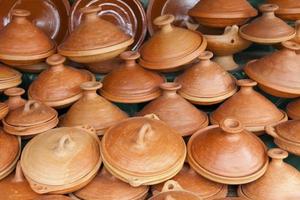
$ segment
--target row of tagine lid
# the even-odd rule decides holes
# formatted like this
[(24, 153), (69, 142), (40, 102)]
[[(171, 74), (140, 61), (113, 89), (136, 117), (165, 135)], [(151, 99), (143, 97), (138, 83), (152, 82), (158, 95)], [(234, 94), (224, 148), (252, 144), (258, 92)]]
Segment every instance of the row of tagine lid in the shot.
[[(101, 141), (92, 126), (63, 127), (51, 129), (34, 137), (27, 143), (20, 157), (20, 140), (15, 136), (8, 134), (2, 129), (0, 135), (0, 152), (2, 156), (0, 160), (0, 169), (5, 170), (1, 175), (0, 187), (1, 191), (0, 195), (1, 199), (32, 199), (51, 194), (59, 195), (67, 194), (76, 199), (146, 199), (150, 185), (153, 196), (149, 199), (176, 199), (180, 200), (191, 199), (212, 199), (225, 198), (227, 194), (227, 184), (239, 185), (238, 194), (245, 199), (264, 199), (268, 200), (285, 199), (299, 199), (300, 175), (299, 171), (283, 161), (288, 155), (287, 151), (278, 148), (267, 150), (263, 142), (254, 134), (244, 128), (241, 122), (233, 118), (226, 118), (218, 125), (213, 125), (199, 130), (191, 137), (186, 146), (184, 140), (178, 132), (152, 114), (144, 117), (135, 117), (124, 120), (107, 129)], [(272, 127), (268, 127), (266, 131), (271, 131), (284, 137), (285, 132), (289, 127), (299, 123), (291, 121)], [(10, 174), (17, 164), (16, 171)]]
[[(241, 25), (247, 22), (249, 18), (257, 15), (257, 11), (245, 0), (230, 2), (223, 0), (219, 2), (221, 6), (214, 2), (202, 0), (189, 12), (193, 16), (201, 23), (205, 25), (222, 24), (221, 22), (225, 23), (224, 27), (225, 31), (223, 35), (203, 35), (199, 32), (191, 29), (196, 29), (197, 25), (190, 24), (190, 29), (181, 28), (171, 25), (176, 18), (172, 15), (164, 15), (155, 19), (153, 23), (161, 28), (149, 40), (145, 42), (139, 50), (141, 54), (140, 65), (148, 69), (166, 72), (179, 70), (184, 68), (201, 54), (206, 48), (212, 51), (217, 55), (216, 60), (218, 62), (228, 69), (232, 69), (238, 66), (233, 59), (232, 54), (236, 53), (245, 49), (253, 42), (265, 44), (274, 44), (293, 39), (298, 41), (299, 37), (295, 29), (279, 18), (274, 13), (279, 7), (274, 4), (265, 4), (260, 7), (263, 15), (244, 25), (240, 28), (236, 25)], [(30, 22), (27, 18), (31, 12), (24, 10), (12, 10), (13, 20), (0, 31), (0, 61), (6, 64), (17, 68), (24, 71), (38, 72), (48, 67), (43, 60), (56, 52), (69, 58), (70, 60), (90, 66), (103, 66), (103, 62), (117, 62), (112, 60), (126, 50), (134, 41), (132, 37), (124, 32), (121, 28), (101, 18), (97, 14), (101, 11), (101, 7), (95, 6), (82, 8), (83, 19), (80, 25), (76, 28), (64, 42), (57, 47), (55, 43), (50, 39), (37, 27)], [(212, 6), (217, 10), (209, 14), (212, 10)], [(204, 18), (200, 15), (208, 15)], [(219, 18), (215, 17), (219, 14)]]

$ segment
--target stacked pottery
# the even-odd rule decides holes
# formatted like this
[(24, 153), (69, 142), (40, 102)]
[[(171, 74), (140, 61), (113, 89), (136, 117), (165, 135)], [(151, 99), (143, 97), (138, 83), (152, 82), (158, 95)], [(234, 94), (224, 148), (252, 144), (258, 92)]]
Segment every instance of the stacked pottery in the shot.
[(60, 126), (73, 127), (71, 126), (88, 125), (92, 126), (95, 128), (98, 135), (103, 135), (105, 131), (110, 127), (122, 120), (128, 117), (126, 113), (125, 113), (116, 106), (97, 94), (97, 90), (101, 88), (102, 84), (99, 82), (86, 82), (81, 84), (81, 88), (83, 91), (83, 96), (74, 104), (71, 107), (66, 114), (62, 118), (60, 122)]
[(276, 16), (280, 17), (281, 19), (288, 20), (299, 20), (300, 18), (300, 3), (299, 1), (291, 0), (267, 0), (267, 3), (273, 4), (277, 4), (279, 7), (279, 9), (275, 12)]
[(0, 102), (0, 120), (1, 120), (8, 114), (9, 110), (9, 108), (7, 104), (5, 103)]
[(27, 19), (30, 15), (30, 12), (26, 10), (16, 9), (12, 11), (13, 18), (11, 22), (0, 31), (0, 60), (4, 63), (15, 67), (21, 70), (28, 71), (35, 71), (34, 64), (40, 63), (46, 58), (54, 53), (56, 48), (55, 43), (41, 30), (34, 25)]
[(182, 169), (186, 154), (186, 149), (184, 141), (179, 133), (171, 128), (165, 123), (157, 119), (151, 119), (154, 115), (147, 117), (134, 117), (123, 121), (107, 130), (102, 139), (101, 153), (105, 167), (111, 174), (135, 187), (143, 185), (151, 185), (163, 182), (175, 176)]
[(296, 155), (300, 156), (300, 137), (299, 133), (300, 127), (300, 121), (298, 120), (293, 120), (285, 122), (271, 125), (270, 125), (266, 127), (266, 132), (273, 137), (274, 137), (274, 141), (276, 145), (283, 149)]
[(104, 168), (99, 171), (97, 175), (88, 185), (72, 194), (72, 198), (80, 200), (80, 199), (85, 200), (89, 199), (98, 200), (143, 200), (147, 198), (149, 187), (145, 186), (133, 187), (126, 183), (118, 179), (112, 175)]
[(282, 122), (288, 120), (287, 116), (285, 112), (280, 110), (270, 101), (262, 95), (254, 90), (253, 87), (257, 85), (257, 83), (249, 79), (245, 79), (241, 80), (238, 80), (237, 83), (241, 88), (237, 93), (227, 100), (218, 108), (211, 114), (210, 118), (211, 124), (219, 124), (223, 120), (228, 117), (233, 117), (239, 120), (244, 126), (246, 130), (253, 132), (260, 133), (264, 131), (265, 126), (276, 123)]
[(163, 90), (162, 95), (145, 106), (137, 115), (141, 116), (153, 113), (158, 116), (159, 119), (167, 123), (171, 127), (178, 131), (182, 136), (187, 136), (191, 135), (196, 131), (205, 127), (209, 125), (207, 114), (199, 110), (194, 106), (176, 93), (181, 87), (181, 85), (177, 83), (164, 83), (159, 86)]
[(160, 96), (160, 92), (159, 85), (164, 82), (164, 77), (156, 73), (145, 69), (136, 63), (136, 61), (141, 55), (137, 52), (132, 52), (128, 51), (121, 54), (121, 58), (125, 62), (104, 77), (103, 82), (102, 80), (103, 86), (101, 89), (101, 95), (105, 97), (105, 98), (114, 102), (127, 103), (139, 103), (149, 101), (156, 98)]
[(300, 82), (299, 78), (300, 70), (300, 55), (298, 55), (298, 50), (300, 50), (300, 44), (291, 41), (287, 41), (282, 43), (285, 48), (279, 51), (277, 51), (258, 60), (251, 61), (246, 65), (244, 69), (247, 75), (252, 79), (258, 82), (260, 88), (265, 91), (265, 92), (274, 96), (285, 98), (294, 98), (300, 96)]
[(58, 54), (55, 54), (47, 59), (47, 63), (52, 66), (40, 74), (39, 75), (36, 80), (33, 81), (29, 87), (28, 91), (28, 95), (29, 99), (37, 100), (42, 102), (49, 106), (57, 108), (67, 107), (79, 99), (82, 95), (82, 91), (79, 85), (85, 82), (95, 80), (94, 74), (84, 70), (79, 70), (69, 66), (65, 66), (63, 63), (65, 62), (66, 58)]
[(141, 55), (140, 64), (144, 67), (148, 69), (167, 72), (170, 71), (175, 71), (183, 68), (185, 64), (188, 64), (198, 57), (202, 51), (206, 48), (207, 44), (205, 39), (201, 33), (174, 26), (172, 24), (176, 18), (172, 15), (164, 15), (159, 17), (154, 20), (154, 24), (160, 27), (160, 30), (155, 33), (148, 41), (144, 43), (140, 50)]
[(0, 92), (6, 89), (18, 86), (20, 83), (21, 85), (22, 79), (21, 81), (22, 74), (17, 71), (5, 66), (1, 64), (0, 65)]
[(80, 189), (86, 185), (95, 177), (102, 162), (100, 155), (100, 142), (95, 132), (95, 130), (87, 126), (88, 127), (68, 127), (53, 129), (43, 133), (33, 138), (24, 148), (21, 158), (21, 164), (23, 172), (31, 187), (34, 191), (40, 194), (48, 193), (55, 194), (66, 194)]
[(41, 133), (53, 128), (58, 124), (58, 113), (52, 108), (40, 102), (33, 100), (29, 100), (24, 105), (20, 107), (10, 111), (8, 115), (3, 119), (3, 129), (8, 133), (19, 136), (25, 136), (29, 137), (34, 136)]
[(297, 100), (290, 102), (287, 106), (286, 111), (289, 117), (290, 118), (295, 120), (300, 119), (300, 101), (298, 98)]
[(219, 103), (233, 95), (237, 90), (234, 77), (232, 76), (216, 63), (210, 60), (213, 56), (212, 52), (206, 51), (201, 53), (199, 57), (200, 61), (196, 64), (189, 68), (182, 74), (178, 76), (174, 81), (182, 85), (182, 88), (178, 92), (181, 96), (195, 104), (205, 105), (209, 105)]
[(9, 108), (9, 110), (14, 110), (19, 107), (23, 106), (26, 102), (26, 100), (21, 97), (25, 92), (25, 90), (21, 88), (12, 88), (5, 90), (4, 93), (7, 97), (8, 95), (8, 100), (5, 101)]
[(211, 27), (218, 27), (223, 28), (227, 26), (237, 25), (241, 25), (246, 23), (249, 19), (256, 16), (257, 12), (251, 5), (247, 0), (237, 0), (233, 1), (223, 0), (213, 0), (215, 1), (207, 0), (201, 0), (191, 9), (189, 11), (189, 15), (196, 19), (200, 24)]
[(282, 160), (288, 157), (288, 153), (283, 150), (275, 148), (268, 151), (268, 154), (271, 159), (269, 166), (265, 174), (259, 179), (251, 183), (246, 184), (239, 187), (239, 195), (249, 200), (284, 200), (296, 200), (300, 198), (300, 190), (299, 192), (300, 184), (300, 175), (299, 171)]
[[(190, 166), (186, 164), (176, 176), (171, 179), (175, 181), (184, 189), (184, 190), (192, 192), (202, 199), (208, 200), (212, 200), (218, 198), (226, 197), (228, 191), (227, 190), (227, 186), (222, 184), (211, 181), (197, 174)], [(160, 183), (162, 184), (155, 185), (152, 187), (152, 191), (153, 195), (157, 195), (156, 194), (161, 192), (163, 187), (165, 183)]]
[[(21, 153), (21, 141), (18, 137), (8, 134), (2, 130), (2, 127), (0, 130), (0, 155), (1, 153), (0, 162), (0, 180), (4, 178), (10, 174), (14, 169)], [(0, 190), (1, 191), (0, 196), (1, 197), (2, 190)]]
[(251, 182), (261, 177), (266, 171), (268, 164), (268, 160), (264, 143), (256, 136), (252, 133), (245, 130), (241, 122), (232, 118), (225, 118), (220, 124), (220, 126), (214, 125), (203, 129), (194, 134), (190, 139), (188, 143), (188, 161), (192, 168), (198, 173), (206, 178), (219, 183), (228, 184), (243, 184)]
[(245, 39), (256, 43), (269, 44), (273, 44), (278, 43), (292, 39), (296, 33), (295, 29), (290, 26), (279, 18), (275, 16), (274, 12), (280, 8), (275, 4), (266, 4), (259, 6), (262, 13), (262, 16), (255, 19), (248, 24), (245, 25), (240, 28), (240, 33), (241, 37)]

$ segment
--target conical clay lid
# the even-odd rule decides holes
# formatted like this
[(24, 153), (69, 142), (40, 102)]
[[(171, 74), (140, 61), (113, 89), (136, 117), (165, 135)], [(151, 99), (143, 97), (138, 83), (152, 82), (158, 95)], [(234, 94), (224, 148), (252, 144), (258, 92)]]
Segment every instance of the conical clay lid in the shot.
[(280, 8), (275, 4), (265, 4), (261, 6), (260, 5), (260, 9), (263, 14), (262, 16), (255, 19), (251, 22), (250, 23), (243, 26), (240, 30), (241, 37), (242, 37), (253, 42), (259, 43), (270, 44), (282, 42), (291, 39), (295, 36), (296, 32), (295, 29), (290, 26), (285, 22), (279, 18), (275, 16), (274, 12)]
[(2, 119), (8, 114), (9, 110), (9, 108), (7, 104), (5, 103), (0, 102), (0, 119)]
[(192, 135), (195, 131), (205, 127), (208, 125), (208, 118), (206, 114), (198, 109), (190, 103), (176, 93), (181, 87), (181, 85), (177, 83), (164, 83), (160, 86), (163, 91), (162, 95), (145, 106), (145, 107), (137, 114), (141, 116), (153, 113), (159, 117), (163, 121), (179, 132), (183, 136)]
[(13, 69), (2, 64), (0, 64), (0, 84), (6, 81), (8, 81), (12, 79), (21, 78), (22, 74), (19, 72)]
[(279, 6), (279, 9), (275, 12), (277, 16), (281, 18), (282, 19), (286, 20), (290, 20), (294, 21), (295, 20), (299, 20), (300, 18), (300, 1), (290, 0), (267, 0), (267, 3), (276, 4)]
[(238, 80), (237, 83), (240, 87), (240, 91), (227, 100), (217, 109), (212, 113), (210, 117), (212, 124), (217, 124), (227, 117), (233, 117), (237, 119), (244, 125), (247, 130), (252, 131), (263, 131), (265, 126), (282, 121), (286, 121), (287, 119), (286, 114), (278, 109), (274, 104), (262, 95), (255, 91), (253, 87), (257, 85), (257, 83), (249, 79), (245, 79), (243, 80)]
[(71, 107), (63, 118), (60, 124), (62, 126), (67, 126), (69, 127), (83, 125), (88, 125), (92, 126), (96, 129), (97, 133), (102, 135), (106, 129), (107, 129), (118, 122), (128, 117), (126, 113), (121, 110), (116, 106), (97, 94), (97, 90), (101, 88), (102, 84), (99, 82), (86, 82), (80, 85), (83, 91), (83, 96)]
[(146, 70), (136, 63), (136, 60), (139, 59), (140, 55), (138, 52), (132, 52), (128, 51), (121, 54), (121, 59), (125, 61), (121, 66), (115, 69), (106, 76), (104, 78), (102, 82), (103, 86), (101, 89), (101, 94), (106, 98), (110, 100), (115, 102), (130, 103), (138, 103), (151, 100), (158, 97), (160, 93), (159, 85), (164, 82), (164, 78), (160, 75), (154, 72)]
[(279, 124), (274, 127), (276, 132), (278, 136), (284, 139), (294, 143), (300, 143), (300, 133), (299, 135), (300, 127), (300, 120), (289, 120), (289, 121), (282, 123)]
[(284, 162), (283, 159), (287, 158), (288, 154), (286, 151), (276, 148), (268, 150), (268, 154), (271, 159), (269, 166), (265, 174), (259, 179), (251, 183), (244, 185), (239, 188), (239, 192), (241, 195), (253, 200), (259, 199), (268, 200), (296, 200), (300, 198), (300, 175), (299, 171), (290, 165)]
[(296, 100), (295, 100), (289, 103), (287, 106), (286, 110), (289, 117), (290, 118), (295, 120), (300, 119), (300, 100), (298, 99)]

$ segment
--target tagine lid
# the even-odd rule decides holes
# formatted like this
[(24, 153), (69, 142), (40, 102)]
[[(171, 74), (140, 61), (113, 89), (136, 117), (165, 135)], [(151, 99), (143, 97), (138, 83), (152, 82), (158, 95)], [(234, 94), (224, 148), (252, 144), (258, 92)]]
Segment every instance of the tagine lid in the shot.
[(236, 90), (236, 82), (234, 78), (224, 69), (216, 63), (210, 60), (213, 56), (212, 52), (206, 51), (200, 54), (199, 58), (199, 62), (186, 70), (182, 75), (178, 76), (175, 80), (175, 82), (180, 83), (183, 87), (179, 90), (180, 94), (181, 92), (194, 97), (200, 97), (211, 98), (221, 96), (229, 93)]
[(38, 197), (33, 200), (71, 200), (73, 199), (69, 197), (64, 195), (42, 195)]
[(242, 18), (240, 17), (246, 18), (253, 17), (257, 15), (257, 10), (251, 6), (251, 4), (246, 0), (237, 0), (233, 1), (223, 0), (213, 0), (215, 1), (207, 0), (201, 0), (189, 11), (189, 15), (197, 17), (210, 18)]
[(133, 38), (128, 34), (123, 32), (121, 28), (110, 22), (105, 20), (98, 16), (98, 14), (101, 10), (101, 6), (88, 6), (90, 7), (85, 7), (80, 10), (83, 14), (83, 19), (80, 25), (75, 28), (70, 34), (68, 38), (58, 47), (59, 52), (61, 52), (67, 56), (68, 52), (81, 51), (89, 51), (99, 49), (103, 49), (129, 42), (130, 43), (124, 47), (128, 46), (133, 42)]
[(8, 113), (9, 112), (9, 108), (7, 104), (5, 103), (0, 102), (0, 119), (4, 118)]
[(95, 133), (95, 130), (89, 127), (64, 127), (62, 128), (58, 128), (52, 129), (34, 137), (24, 148), (21, 159), (21, 166), (26, 177), (39, 183), (52, 186), (67, 185), (75, 182), (83, 178), (96, 168), (99, 162), (101, 163), (100, 152), (100, 142)]
[(30, 12), (26, 10), (18, 9), (14, 9), (16, 10), (12, 10), (12, 21), (7, 25), (0, 31), (0, 56), (4, 58), (4, 57), (19, 56), (32, 56), (41, 55), (46, 54), (55, 49), (55, 43), (41, 30), (31, 23), (28, 19)]
[(298, 14), (300, 13), (300, 3), (299, 1), (289, 0), (267, 0), (268, 3), (270, 3), (278, 5), (279, 7), (278, 11), (276, 11), (276, 14), (285, 14), (289, 15)]
[(97, 94), (97, 90), (101, 88), (102, 84), (100, 82), (93, 81), (82, 83), (80, 87), (83, 91), (83, 96), (75, 103), (71, 107), (63, 118), (61, 122), (61, 126), (75, 126), (82, 125), (86, 124), (94, 127), (97, 131), (108, 128), (118, 122), (128, 117), (126, 113), (121, 110), (116, 106), (102, 97)]
[(300, 127), (300, 120), (290, 120), (279, 124), (274, 127), (277, 134), (279, 136), (291, 142), (298, 143), (300, 143), (300, 137), (299, 133)]
[(2, 64), (0, 64), (0, 83), (7, 81), (8, 81), (12, 80), (10, 79), (21, 78), (22, 74), (19, 72), (13, 69)]
[(266, 147), (260, 139), (252, 133), (245, 130), (241, 122), (233, 118), (226, 118), (220, 122), (220, 126), (211, 126), (201, 130), (192, 136), (188, 144), (188, 152), (189, 162), (195, 170), (201, 169), (201, 171), (207, 171), (208, 175), (210, 173), (220, 177), (234, 178), (238, 178), (251, 176), (264, 168), (268, 161), (266, 151)]
[(274, 104), (262, 95), (255, 91), (253, 87), (258, 84), (254, 81), (249, 79), (237, 80), (237, 85), (241, 87), (239, 91), (234, 95), (227, 100), (220, 106), (211, 114), (211, 120), (213, 124), (217, 124), (225, 118), (231, 116), (229, 117), (234, 117), (240, 120), (242, 124), (246, 127), (256, 127), (261, 126), (263, 131), (264, 126), (272, 124), (280, 121), (286, 118), (286, 114), (282, 111), (277, 108)]
[(239, 193), (248, 198), (255, 199), (298, 199), (300, 195), (298, 188), (300, 188), (300, 174), (298, 170), (292, 166), (282, 160), (288, 157), (288, 152), (278, 148), (273, 148), (268, 151), (268, 154), (271, 159), (269, 166), (265, 174), (259, 179), (251, 183), (244, 185), (239, 188)]
[(38, 100), (44, 102), (53, 102), (63, 100), (77, 95), (81, 93), (80, 84), (89, 81), (94, 80), (94, 76), (89, 72), (82, 70), (77, 69), (63, 64), (65, 62), (66, 58), (58, 54), (55, 54), (47, 58), (47, 63), (51, 66), (47, 70), (43, 71), (37, 78), (30, 86), (28, 91), (29, 95), (32, 99)]
[(105, 200), (118, 199), (138, 199), (146, 195), (148, 191), (149, 187), (147, 186), (133, 187), (126, 183), (118, 179), (112, 175), (103, 167), (99, 172), (95, 178), (86, 186), (83, 188), (73, 193), (73, 194), (81, 199)]
[[(20, 146), (20, 141), (17, 136), (11, 135), (5, 132), (4, 132), (2, 128), (0, 128), (0, 155), (1, 153), (0, 160), (0, 172), (1, 172), (7, 169), (17, 158), (21, 147)], [(0, 195), (1, 197), (1, 193)]]
[(298, 99), (295, 100), (291, 102), (287, 105), (286, 109), (288, 116), (292, 119), (300, 119), (300, 100)]
[(159, 85), (165, 81), (163, 77), (157, 73), (144, 69), (135, 61), (140, 58), (140, 54), (138, 52), (129, 51), (121, 53), (120, 58), (125, 62), (115, 69), (106, 76), (104, 78), (102, 82), (103, 86), (100, 93), (109, 99), (114, 100), (120, 99), (120, 101), (128, 99), (128, 101), (138, 99), (142, 100), (144, 99), (149, 100), (158, 97), (160, 93)]
[(278, 5), (274, 4), (264, 4), (260, 6), (260, 9), (263, 14), (259, 17), (255, 19), (248, 24), (245, 25), (240, 28), (240, 33), (242, 37), (248, 40), (252, 41), (261, 40), (262, 43), (267, 42), (265, 43), (272, 42), (272, 40), (276, 40), (276, 42), (285, 41), (291, 39), (295, 36), (296, 32), (294, 28), (290, 26), (285, 22), (279, 18), (275, 16), (274, 12), (279, 9)]
[(52, 119), (58, 115), (57, 111), (54, 109), (40, 102), (33, 100), (28, 100), (25, 104), (25, 105), (11, 111), (5, 118), (5, 123), (6, 123), (13, 126), (33, 126), (35, 125), (44, 123)]

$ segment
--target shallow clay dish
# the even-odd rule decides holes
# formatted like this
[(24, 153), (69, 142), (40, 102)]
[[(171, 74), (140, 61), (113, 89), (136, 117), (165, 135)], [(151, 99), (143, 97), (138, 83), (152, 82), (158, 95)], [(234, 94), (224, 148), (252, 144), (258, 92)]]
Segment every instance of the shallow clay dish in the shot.
[(0, 65), (0, 92), (6, 89), (18, 86), (22, 81), (21, 76), (22, 78), (22, 74), (19, 72), (13, 69), (8, 67), (1, 64)]
[(300, 173), (297, 169), (290, 165), (284, 162), (283, 159), (287, 158), (288, 154), (286, 151), (276, 148), (268, 150), (268, 154), (271, 159), (270, 163), (267, 170), (263, 176), (259, 179), (251, 183), (240, 186), (238, 192), (240, 196), (245, 198), (248, 200), (296, 200), (300, 198), (300, 191), (297, 189), (300, 188)]
[(289, 40), (295, 37), (296, 32), (294, 28), (290, 26), (279, 18), (275, 16), (274, 12), (280, 8), (275, 4), (264, 4), (260, 6), (260, 9), (263, 14), (259, 17), (255, 19), (248, 24), (245, 25), (240, 28), (240, 36), (245, 39), (256, 43), (269, 44), (273, 44), (278, 43)]
[(292, 21), (300, 19), (300, 2), (296, 0), (267, 0), (266, 2), (268, 3), (275, 4), (279, 6), (279, 9), (275, 12), (276, 16), (277, 16), (285, 20), (292, 20)]
[(289, 117), (290, 118), (296, 120), (300, 119), (300, 100), (298, 99), (296, 100), (295, 100), (291, 102), (287, 105), (286, 111)]
[(69, 0), (45, 0), (41, 1), (31, 0), (0, 0), (1, 7), (0, 14), (0, 19), (2, 19), (0, 25), (0, 29), (4, 27), (8, 23), (10, 22), (11, 18), (11, 11), (15, 9), (25, 9), (31, 12), (31, 16), (29, 18), (33, 23), (47, 34), (51, 38), (55, 40), (58, 45), (67, 36), (68, 32), (67, 28), (68, 24), (68, 20), (70, 8)]
[(189, 163), (194, 170), (201, 175), (213, 181), (225, 184), (243, 184), (251, 182), (262, 176), (266, 171), (268, 164), (268, 158), (266, 152), (266, 147), (260, 139), (252, 133), (244, 130), (243, 126), (240, 121), (232, 118), (226, 118), (220, 123), (220, 127), (216, 125), (210, 126), (199, 131), (191, 137), (188, 143), (188, 159)]
[(5, 101), (9, 108), (9, 110), (13, 110), (24, 105), (26, 102), (26, 100), (21, 97), (25, 92), (26, 91), (22, 88), (20, 88), (14, 87), (16, 88), (11, 88), (4, 91), (4, 93), (7, 97), (8, 95), (8, 100)]

